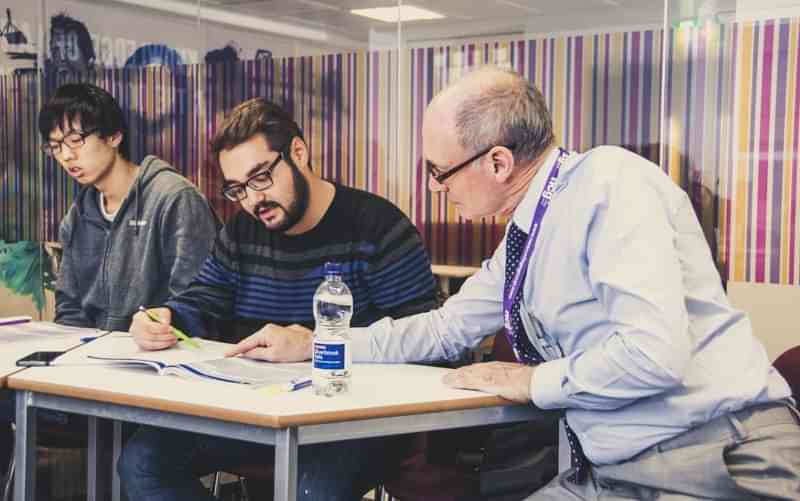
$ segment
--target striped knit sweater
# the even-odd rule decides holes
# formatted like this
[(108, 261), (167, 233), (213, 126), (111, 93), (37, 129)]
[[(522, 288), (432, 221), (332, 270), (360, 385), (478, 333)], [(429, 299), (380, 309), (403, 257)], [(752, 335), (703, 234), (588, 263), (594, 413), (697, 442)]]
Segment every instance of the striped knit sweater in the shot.
[(264, 225), (242, 210), (226, 223), (199, 274), (184, 292), (166, 304), (173, 312), (175, 324), (189, 331), (192, 335), (236, 342), (270, 323), (282, 325), (300, 324), (313, 329), (312, 299), (314, 292), (323, 279), (323, 265), (329, 261), (342, 263), (343, 277), (354, 297), (354, 313), (350, 324), (361, 328), (384, 316), (396, 318), (428, 310), (435, 306), (435, 283), (428, 258), (416, 228), (402, 212), (387, 200), (363, 191), (336, 184), (336, 193), (331, 205), (317, 226), (304, 234), (292, 236), (267, 230)]

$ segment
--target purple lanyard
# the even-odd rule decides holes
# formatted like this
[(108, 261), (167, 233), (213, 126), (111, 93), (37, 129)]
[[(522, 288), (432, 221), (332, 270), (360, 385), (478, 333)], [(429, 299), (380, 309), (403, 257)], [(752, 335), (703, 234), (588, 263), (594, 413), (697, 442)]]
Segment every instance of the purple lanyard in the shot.
[(551, 199), (555, 192), (556, 182), (560, 168), (568, 154), (566, 150), (560, 148), (559, 154), (551, 169), (538, 202), (519, 264), (514, 274), (511, 286), (504, 295), (503, 300), (504, 326), (509, 339), (514, 339), (511, 325), (511, 312), (515, 298), (522, 286), (538, 236), (541, 223), (549, 207)]

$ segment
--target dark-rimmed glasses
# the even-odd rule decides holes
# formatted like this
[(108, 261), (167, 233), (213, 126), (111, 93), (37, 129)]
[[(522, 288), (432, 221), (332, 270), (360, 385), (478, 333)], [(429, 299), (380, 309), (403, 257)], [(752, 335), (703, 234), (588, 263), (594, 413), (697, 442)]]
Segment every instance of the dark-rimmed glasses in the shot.
[(256, 191), (263, 191), (269, 189), (273, 184), (272, 173), (278, 164), (284, 157), (284, 154), (281, 150), (278, 155), (274, 160), (262, 163), (261, 166), (268, 164), (265, 168), (259, 170), (249, 177), (242, 183), (234, 183), (228, 184), (222, 188), (222, 194), (228, 199), (234, 202), (239, 202), (243, 200), (247, 197), (247, 192), (246, 188)]
[(61, 153), (62, 145), (66, 145), (69, 149), (74, 150), (84, 146), (86, 138), (97, 131), (97, 127), (86, 131), (71, 131), (65, 135), (61, 140), (49, 140), (44, 144), (41, 145), (41, 150), (50, 157), (54, 157)]
[[(428, 173), (437, 183), (442, 184), (447, 179), (476, 160), (490, 152), (496, 145), (492, 145), (480, 151), (473, 156), (451, 168), (444, 172), (440, 172), (438, 167), (428, 160), (426, 160), (426, 166)], [(514, 150), (514, 145), (502, 145), (511, 150)]]

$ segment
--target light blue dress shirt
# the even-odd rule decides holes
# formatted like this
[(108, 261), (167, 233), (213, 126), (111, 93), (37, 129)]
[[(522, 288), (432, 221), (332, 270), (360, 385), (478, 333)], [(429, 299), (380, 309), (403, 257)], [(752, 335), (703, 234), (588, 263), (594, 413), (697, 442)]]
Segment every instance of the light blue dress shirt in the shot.
[[(582, 154), (573, 154), (565, 161), (527, 273), (521, 314), (533, 344), (545, 347), (547, 361), (536, 368), (531, 381), (531, 400), (541, 409), (566, 409), (567, 420), (580, 440), (587, 457), (596, 465), (620, 462), (653, 445), (721, 415), (753, 403), (789, 399), (791, 389), (770, 364), (763, 346), (753, 335), (749, 319), (731, 306), (724, 292), (708, 246), (687, 195), (654, 163), (618, 147), (599, 147)], [(353, 360), (399, 362), (454, 359), (503, 327), (502, 302), (505, 260), (505, 238), (490, 259), (438, 310), (397, 320), (385, 318), (366, 328), (352, 330)], [(547, 174), (558, 152), (553, 150), (512, 216), (515, 223), (527, 232)]]

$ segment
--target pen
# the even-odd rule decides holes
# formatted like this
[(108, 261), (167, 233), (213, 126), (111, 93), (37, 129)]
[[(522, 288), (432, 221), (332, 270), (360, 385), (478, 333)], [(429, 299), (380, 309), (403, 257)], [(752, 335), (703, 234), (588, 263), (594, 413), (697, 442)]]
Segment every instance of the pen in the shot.
[(33, 319), (29, 316), (15, 316), (11, 317), (0, 318), (0, 326), (14, 325), (29, 322)]
[(262, 390), (270, 394), (274, 394), (286, 392), (291, 392), (302, 389), (311, 385), (313, 380), (309, 377), (302, 377), (294, 379), (287, 383), (279, 384), (272, 384), (265, 386), (255, 385), (252, 389)]
[[(176, 328), (171, 326), (171, 333), (177, 338), (182, 341), (185, 341), (189, 346), (200, 349), (200, 345), (198, 344), (183, 332)], [(147, 315), (149, 319), (155, 322), (160, 322), (160, 318), (155, 314), (151, 312), (143, 306), (139, 306), (139, 310)]]

